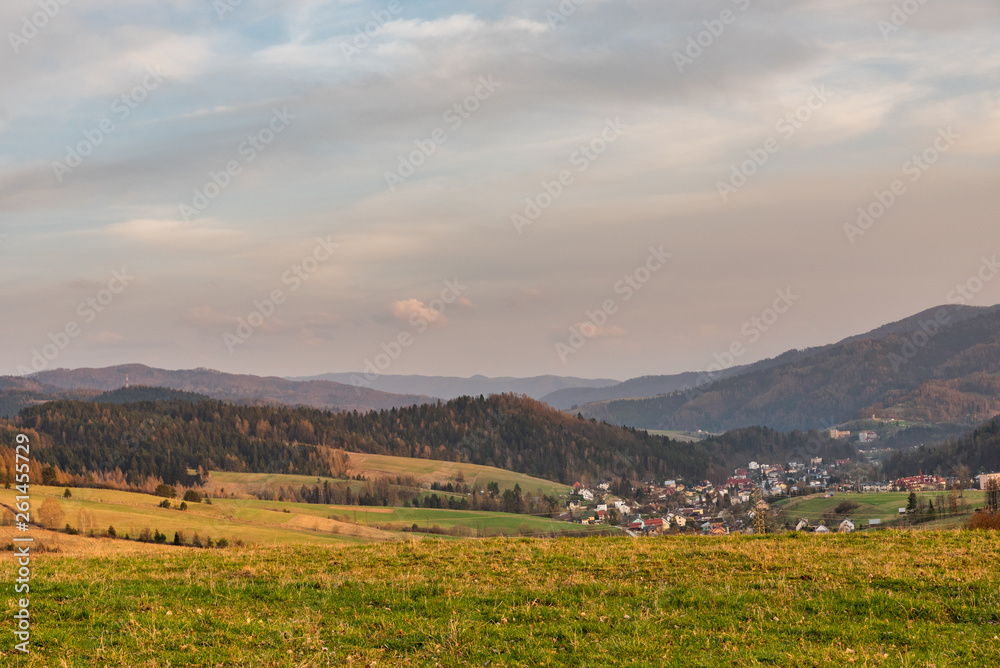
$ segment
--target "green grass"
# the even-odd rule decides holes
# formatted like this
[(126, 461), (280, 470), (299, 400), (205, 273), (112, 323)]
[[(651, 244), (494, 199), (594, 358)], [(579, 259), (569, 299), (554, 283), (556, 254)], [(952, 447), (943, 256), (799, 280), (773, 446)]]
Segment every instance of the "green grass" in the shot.
[[(794, 524), (800, 517), (808, 518), (814, 524), (823, 518), (824, 513), (833, 512), (838, 505), (846, 501), (858, 504), (858, 508), (843, 516), (852, 518), (859, 528), (867, 528), (868, 520), (878, 518), (884, 522), (897, 521), (900, 517), (898, 509), (907, 507), (909, 492), (866, 493), (862, 494), (838, 492), (828, 499), (822, 494), (780, 500), (773, 505), (779, 512), (781, 522), (789, 521)], [(959, 528), (968, 518), (969, 511), (965, 510), (957, 517), (943, 517), (930, 523), (918, 525), (927, 528)], [(947, 509), (949, 492), (918, 492), (918, 499), (932, 500), (936, 509)], [(982, 506), (984, 502), (984, 493), (976, 490), (966, 490), (959, 502), (975, 508)]]
[(1000, 663), (1000, 535), (975, 532), (884, 532), (877, 534), (818, 536), (628, 539), (497, 539), (473, 541), (410, 541), (349, 547), (276, 547), (254, 550), (176, 550), (154, 555), (113, 555), (97, 559), (43, 554), (35, 558), (31, 595), (33, 655), (24, 659), (11, 649), (11, 605), (0, 623), (3, 666), (446, 666), (992, 666)]
[[(489, 482), (497, 482), (501, 491), (519, 486), (524, 493), (540, 491), (547, 495), (563, 495), (571, 492), (571, 487), (550, 481), (492, 467), (444, 461), (353, 453), (349, 453), (349, 476), (360, 474), (369, 480), (382, 477), (411, 476), (425, 489), (420, 496), (430, 495), (429, 486), (435, 482), (443, 484), (456, 483), (460, 477), (467, 484), (484, 489)], [(300, 475), (211, 471), (210, 485), (213, 489), (224, 488), (230, 493), (239, 492), (248, 494), (261, 488), (293, 487), (297, 489), (303, 485), (311, 488), (317, 484), (317, 476)], [(363, 482), (350, 481), (352, 491), (356, 492), (361, 489)], [(340, 482), (345, 481), (329, 477), (319, 477), (319, 481)]]
[[(340, 506), (245, 499), (212, 499), (212, 503), (189, 503), (184, 511), (177, 509), (180, 499), (171, 499), (171, 509), (159, 508), (162, 497), (114, 490), (73, 488), (71, 498), (63, 498), (64, 488), (33, 485), (32, 502), (36, 512), (46, 498), (55, 498), (65, 513), (59, 528), (66, 524), (75, 529), (85, 528), (82, 523), (86, 515), (92, 519), (91, 527), (102, 533), (112, 525), (120, 536), (127, 534), (134, 539), (143, 528), (162, 531), (172, 540), (174, 532), (182, 531), (189, 540), (197, 532), (201, 538), (224, 538), (262, 545), (279, 544), (313, 544), (350, 543), (401, 539), (413, 535), (401, 533), (416, 523), (422, 529), (437, 527), (447, 530), (463, 529), (462, 534), (470, 536), (487, 536), (499, 533), (545, 535), (556, 533), (585, 534), (601, 529), (540, 517), (493, 512), (354, 506)], [(0, 502), (13, 506), (16, 490), (0, 490)]]

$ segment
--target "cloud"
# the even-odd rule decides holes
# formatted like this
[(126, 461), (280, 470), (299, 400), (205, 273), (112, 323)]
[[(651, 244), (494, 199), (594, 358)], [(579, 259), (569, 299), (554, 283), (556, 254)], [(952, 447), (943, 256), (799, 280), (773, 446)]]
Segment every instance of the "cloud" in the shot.
[(439, 312), (429, 307), (423, 302), (417, 299), (410, 299), (394, 302), (392, 305), (392, 316), (398, 320), (408, 322), (412, 318), (425, 320), (431, 324), (440, 325), (445, 324), (447, 321), (442, 312)]
[(99, 233), (112, 237), (116, 237), (135, 242), (160, 246), (194, 248), (213, 251), (218, 249), (216, 244), (232, 241), (239, 234), (236, 230), (212, 227), (206, 222), (187, 222), (163, 219), (134, 219), (123, 222), (111, 224), (101, 229)]

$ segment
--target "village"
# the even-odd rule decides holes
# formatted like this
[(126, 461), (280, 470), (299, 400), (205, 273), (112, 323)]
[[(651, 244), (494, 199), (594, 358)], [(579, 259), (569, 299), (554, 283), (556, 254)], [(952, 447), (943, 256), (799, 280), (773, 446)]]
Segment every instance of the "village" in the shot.
[[(887, 492), (926, 492), (958, 489), (958, 480), (924, 473), (891, 481), (861, 482), (852, 478), (851, 460), (837, 460), (827, 463), (820, 458), (812, 458), (808, 463), (790, 462), (783, 466), (749, 462), (746, 467), (736, 468), (724, 483), (716, 485), (707, 480), (686, 484), (681, 480), (647, 481), (633, 488), (626, 483), (603, 482), (591, 487), (576, 482), (560, 519), (591, 525), (603, 524), (619, 527), (633, 537), (673, 534), (695, 534), (709, 536), (721, 536), (737, 533), (752, 534), (766, 527), (767, 531), (792, 530), (820, 533), (851, 532), (862, 529), (848, 516), (833, 523), (820, 519), (814, 522), (806, 518), (787, 518), (779, 524), (771, 504), (783, 497), (818, 494), (831, 497), (839, 493), (868, 494)], [(973, 482), (984, 491), (992, 481), (1000, 481), (1000, 473), (979, 475)], [(912, 513), (914, 508), (901, 508), (900, 515)], [(879, 520), (870, 520), (870, 528), (878, 528)]]

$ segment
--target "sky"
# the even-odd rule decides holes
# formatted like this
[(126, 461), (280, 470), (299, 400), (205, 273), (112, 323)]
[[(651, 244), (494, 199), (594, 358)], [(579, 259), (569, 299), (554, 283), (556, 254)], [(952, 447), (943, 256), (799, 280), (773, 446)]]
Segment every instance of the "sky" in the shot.
[(830, 343), (949, 301), (987, 307), (1000, 301), (997, 187), (1000, 174), (1000, 3), (983, 0), (676, 0), (321, 1), (317, 0), (8, 0), (0, 7), (0, 341), (0, 374), (129, 363), (283, 376), (362, 371), (397, 374), (523, 376), (550, 374), (621, 379), (747, 363), (792, 349)]

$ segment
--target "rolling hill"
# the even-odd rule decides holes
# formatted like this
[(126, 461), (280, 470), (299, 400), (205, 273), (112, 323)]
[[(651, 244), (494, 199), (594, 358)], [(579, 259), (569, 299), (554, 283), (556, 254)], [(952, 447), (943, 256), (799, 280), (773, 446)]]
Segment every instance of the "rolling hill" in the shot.
[[(548, 375), (526, 378), (473, 376), (469, 378), (456, 377), (384, 374), (376, 377), (369, 386), (373, 389), (390, 393), (427, 395), (449, 400), (461, 396), (473, 396), (510, 393), (521, 394), (537, 399), (567, 388), (602, 388), (618, 385), (621, 381), (606, 379), (586, 379)], [(347, 384), (361, 375), (354, 373), (328, 373), (316, 376), (289, 378), (298, 381), (324, 380)]]
[(929, 423), (950, 423), (973, 426), (1000, 413), (1000, 309), (978, 308), (950, 306), (928, 311), (877, 330), (868, 337), (857, 337), (816, 350), (805, 357), (774, 366), (749, 370), (696, 389), (649, 398), (612, 400), (586, 404), (578, 409), (583, 415), (618, 424), (655, 429), (724, 431), (750, 425), (765, 425), (782, 431), (828, 427), (849, 420), (870, 415)]
[(18, 383), (26, 384), (16, 389), (30, 389), (43, 395), (47, 393), (53, 398), (67, 398), (64, 392), (68, 390), (97, 391), (92, 394), (118, 389), (126, 385), (126, 375), (130, 384), (160, 387), (206, 395), (216, 399), (238, 403), (277, 403), (289, 405), (303, 405), (334, 410), (376, 410), (430, 402), (436, 400), (429, 396), (392, 394), (365, 387), (360, 387), (322, 380), (298, 382), (282, 378), (226, 373), (202, 368), (190, 370), (163, 370), (139, 364), (128, 364), (102, 368), (58, 369), (40, 372), (25, 378), (11, 377), (0, 378), (9, 386), (17, 387)]

